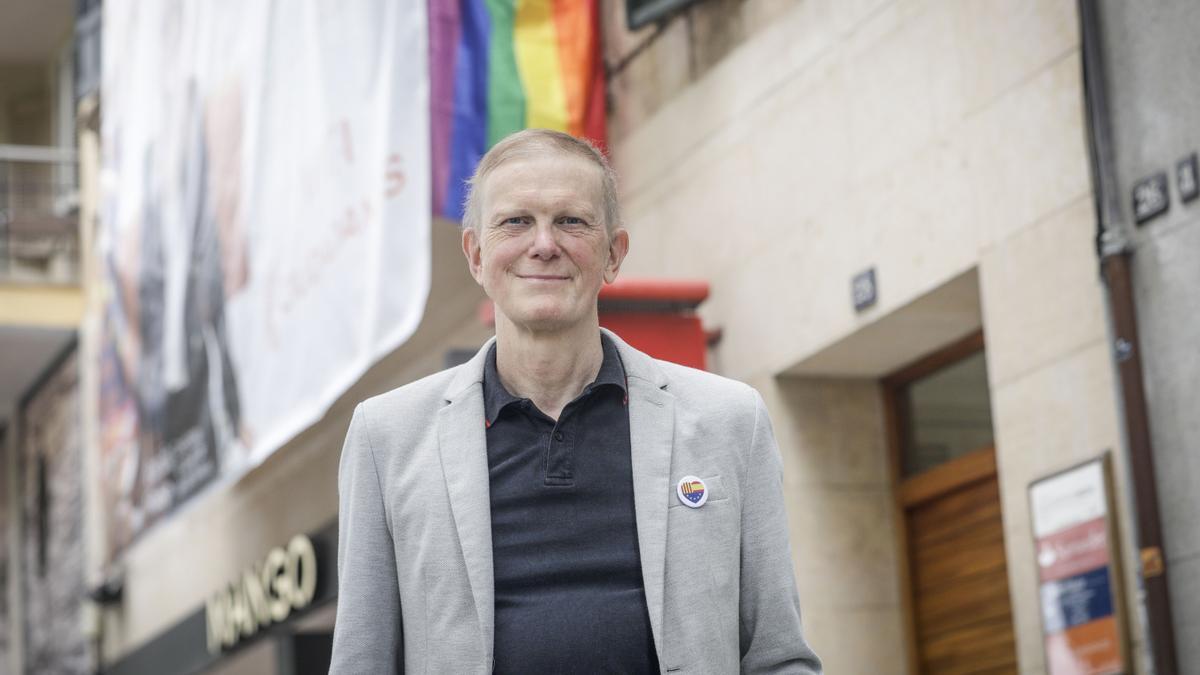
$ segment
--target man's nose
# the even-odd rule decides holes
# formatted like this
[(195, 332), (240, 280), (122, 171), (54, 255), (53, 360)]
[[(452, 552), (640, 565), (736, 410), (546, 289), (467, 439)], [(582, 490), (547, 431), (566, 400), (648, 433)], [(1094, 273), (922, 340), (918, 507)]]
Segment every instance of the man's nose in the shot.
[(552, 222), (544, 221), (538, 221), (532, 229), (533, 239), (530, 248), (530, 253), (533, 257), (548, 259), (557, 256), (559, 252), (559, 245), (557, 239), (557, 231)]

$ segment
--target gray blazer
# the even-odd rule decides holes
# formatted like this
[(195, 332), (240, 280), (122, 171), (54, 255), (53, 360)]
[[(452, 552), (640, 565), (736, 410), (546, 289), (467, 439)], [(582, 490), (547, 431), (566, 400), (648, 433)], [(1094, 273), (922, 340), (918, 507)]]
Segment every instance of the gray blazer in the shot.
[[(781, 479), (781, 461), (762, 398), (748, 385), (648, 357), (611, 334), (627, 374), (637, 532), (646, 600), (659, 663), (666, 673), (821, 673), (820, 662), (802, 637), (799, 602), (793, 575)], [(386, 673), (400, 666), (407, 673), (489, 673), (493, 662), (494, 593), (488, 472), (481, 382), (488, 343), (468, 362), (362, 402), (355, 411), (340, 460), (339, 501), (338, 600), (331, 673)], [(676, 496), (677, 481), (687, 475), (700, 476), (708, 486), (709, 498), (701, 508), (685, 508)]]

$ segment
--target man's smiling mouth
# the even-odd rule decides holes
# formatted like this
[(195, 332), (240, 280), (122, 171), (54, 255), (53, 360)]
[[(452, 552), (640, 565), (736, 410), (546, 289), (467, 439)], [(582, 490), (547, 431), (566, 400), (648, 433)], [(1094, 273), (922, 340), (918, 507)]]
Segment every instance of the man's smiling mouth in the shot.
[(526, 275), (518, 274), (517, 276), (522, 279), (534, 281), (565, 281), (569, 279), (569, 277), (560, 275)]

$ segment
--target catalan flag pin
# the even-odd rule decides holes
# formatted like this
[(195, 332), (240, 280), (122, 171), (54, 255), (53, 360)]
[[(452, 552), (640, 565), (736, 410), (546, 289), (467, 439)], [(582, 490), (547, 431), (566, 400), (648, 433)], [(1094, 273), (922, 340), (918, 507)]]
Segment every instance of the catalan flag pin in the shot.
[(708, 490), (703, 480), (695, 476), (689, 475), (681, 478), (677, 485), (677, 494), (680, 501), (686, 506), (693, 508), (698, 508), (702, 506), (706, 503), (708, 496)]

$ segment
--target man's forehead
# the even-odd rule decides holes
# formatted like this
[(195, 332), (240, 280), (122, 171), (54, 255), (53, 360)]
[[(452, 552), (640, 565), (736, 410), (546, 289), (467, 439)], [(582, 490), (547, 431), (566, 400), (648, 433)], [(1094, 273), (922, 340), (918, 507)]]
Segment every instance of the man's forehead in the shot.
[(556, 185), (517, 185), (497, 183), (485, 203), (489, 211), (531, 207), (547, 208), (558, 207), (585, 208), (589, 210), (596, 210), (600, 208), (600, 200), (598, 194), (586, 189), (577, 189), (570, 186)]
[(546, 156), (515, 158), (495, 168), (485, 179), (482, 187), (485, 206), (490, 211), (533, 202), (545, 206), (571, 206), (577, 208), (599, 209), (603, 193), (601, 168), (585, 159), (561, 153), (553, 153)]

